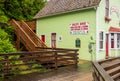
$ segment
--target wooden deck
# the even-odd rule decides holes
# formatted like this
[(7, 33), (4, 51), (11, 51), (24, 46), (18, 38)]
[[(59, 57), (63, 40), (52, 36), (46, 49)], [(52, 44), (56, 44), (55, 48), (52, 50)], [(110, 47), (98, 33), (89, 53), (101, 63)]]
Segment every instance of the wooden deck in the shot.
[(12, 79), (7, 79), (3, 81), (92, 81), (91, 63), (89, 62), (85, 62), (87, 61), (83, 62), (79, 64), (77, 69), (73, 69), (72, 65), (71, 67), (67, 67), (59, 68), (58, 70), (46, 73), (34, 73), (26, 75), (22, 75), (15, 77), (10, 78)]

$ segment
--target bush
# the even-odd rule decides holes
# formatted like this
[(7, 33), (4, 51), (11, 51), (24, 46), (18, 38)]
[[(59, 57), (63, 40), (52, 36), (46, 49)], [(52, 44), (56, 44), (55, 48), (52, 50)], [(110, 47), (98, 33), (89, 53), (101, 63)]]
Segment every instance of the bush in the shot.
[(12, 52), (16, 52), (16, 50), (10, 42), (9, 40), (3, 40), (5, 41), (1, 40), (0, 41), (0, 53), (5, 53)]
[(16, 52), (16, 50), (12, 44), (11, 43), (9, 38), (11, 37), (4, 31), (5, 30), (0, 29), (0, 53), (5, 53), (12, 52)]
[[(9, 33), (4, 32), (6, 31), (0, 28), (0, 53), (6, 53), (13, 52), (17, 52), (17, 51), (11, 43), (10, 40), (10, 35), (7, 34)], [(4, 56), (0, 56), (0, 60), (4, 60), (6, 58)], [(19, 58), (19, 56), (15, 57), (17, 56), (13, 56), (11, 57), (10, 55), (9, 59), (12, 58)], [(6, 64), (4, 63), (0, 63), (0, 67), (4, 66)], [(0, 72), (3, 72), (5, 70), (1, 69), (0, 68)], [(10, 63), (15, 64), (16, 62), (13, 63), (13, 62)]]

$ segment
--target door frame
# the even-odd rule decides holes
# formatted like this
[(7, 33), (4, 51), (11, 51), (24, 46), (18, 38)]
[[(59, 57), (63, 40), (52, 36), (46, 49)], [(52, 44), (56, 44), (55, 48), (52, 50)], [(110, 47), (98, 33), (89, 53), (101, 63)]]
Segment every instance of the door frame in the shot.
[[(50, 46), (51, 48), (55, 48), (57, 47), (57, 33), (56, 32), (52, 32), (50, 36), (51, 37), (50, 40)], [(52, 34), (55, 34), (56, 35), (55, 40), (55, 46), (53, 47), (52, 44)]]

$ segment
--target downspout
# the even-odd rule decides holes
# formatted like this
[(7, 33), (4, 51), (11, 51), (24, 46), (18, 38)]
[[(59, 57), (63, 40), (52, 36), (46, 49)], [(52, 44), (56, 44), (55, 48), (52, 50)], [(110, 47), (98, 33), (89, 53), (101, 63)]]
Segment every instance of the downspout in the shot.
[(98, 7), (96, 7), (96, 54), (95, 52), (96, 56), (96, 60), (100, 59), (99, 58), (99, 22), (98, 24), (99, 18), (97, 17), (99, 17), (98, 13), (99, 15), (98, 11)]

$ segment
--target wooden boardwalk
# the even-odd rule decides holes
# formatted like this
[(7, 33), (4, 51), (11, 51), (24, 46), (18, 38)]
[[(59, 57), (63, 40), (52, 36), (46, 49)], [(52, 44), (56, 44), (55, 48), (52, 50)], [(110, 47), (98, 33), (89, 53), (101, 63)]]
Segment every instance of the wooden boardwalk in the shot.
[(25, 75), (21, 75), (19, 76), (13, 77), (9, 79), (3, 80), (6, 81), (92, 81), (91, 63), (89, 62), (82, 62), (84, 63), (80, 63), (78, 66), (78, 69), (73, 69), (73, 67), (69, 67), (59, 68), (59, 70), (54, 71), (46, 73), (33, 73)]

